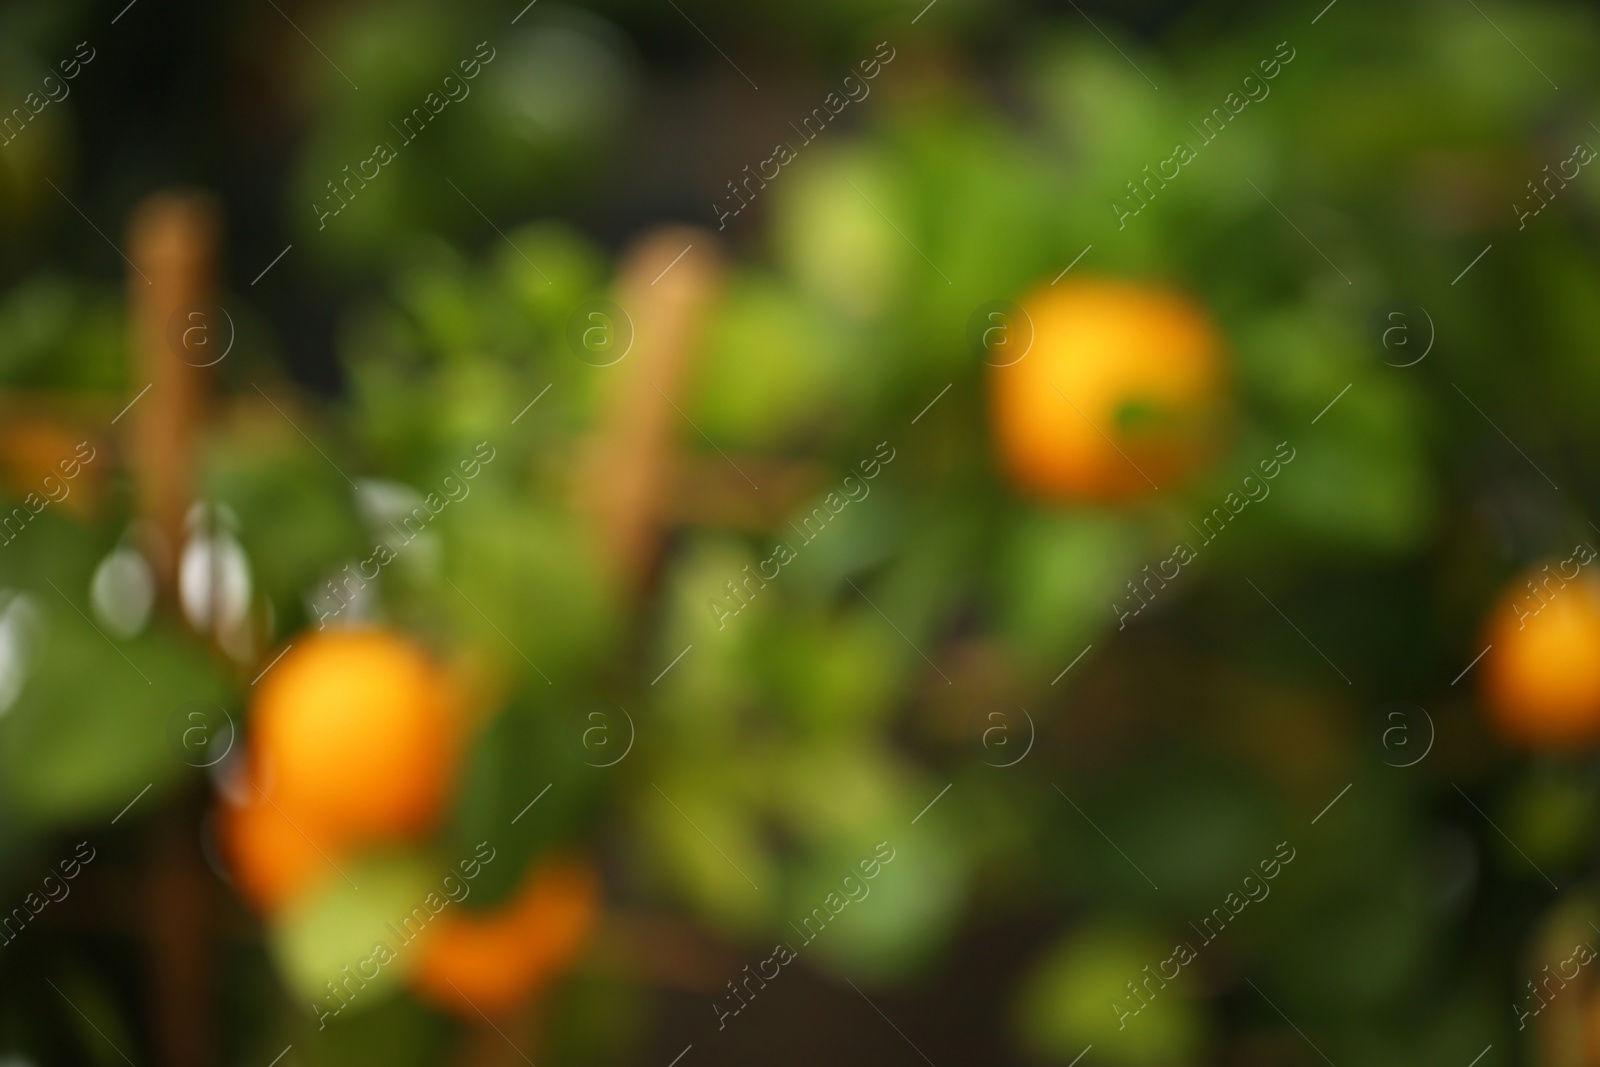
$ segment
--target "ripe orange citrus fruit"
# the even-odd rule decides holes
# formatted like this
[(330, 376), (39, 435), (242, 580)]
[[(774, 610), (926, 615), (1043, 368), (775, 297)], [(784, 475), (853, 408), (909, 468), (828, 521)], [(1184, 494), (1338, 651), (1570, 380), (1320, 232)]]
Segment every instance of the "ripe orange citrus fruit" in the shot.
[(1512, 582), (1489, 612), (1483, 637), (1490, 648), (1484, 657), (1479, 685), (1491, 723), (1505, 739), (1534, 748), (1566, 748), (1600, 740), (1600, 580), (1586, 572), (1564, 581), (1554, 567), (1528, 571)]
[(991, 417), (1000, 467), (1020, 489), (1049, 500), (1111, 500), (1147, 495), (1188, 473), (1209, 455), (1219, 420), (1225, 377), (1223, 341), (1205, 311), (1183, 294), (1142, 284), (1083, 278), (1037, 289), (1020, 305), (1025, 318), (1008, 326), (1014, 336), (1025, 336), (1031, 327), (1031, 344), (1017, 361), (991, 367), (989, 375)]
[(419, 958), (410, 980), (420, 996), (444, 1009), (476, 1019), (478, 1010), (488, 1013), (508, 1010), (545, 986), (571, 963), (590, 936), (598, 910), (598, 878), (592, 866), (575, 860), (559, 860), (531, 870), (514, 897), (492, 913), (455, 912), (442, 917), (418, 944)]
[(8, 416), (0, 437), (0, 480), (17, 500), (13, 506), (31, 494), (38, 500), (48, 500), (84, 519), (91, 515), (97, 503), (106, 463), (103, 442), (98, 448), (72, 426), (43, 416), (31, 417), (20, 413)]
[(349, 629), (302, 636), (260, 682), (250, 719), (252, 776), (283, 815), (321, 845), (413, 838), (431, 827), (445, 803), (454, 774), (460, 729), (457, 699), (443, 671), (421, 648), (401, 636), (375, 629)]
[[(217, 836), (236, 888), (245, 899), (265, 914), (275, 913), (294, 896), (323, 877), (337, 873), (331, 862), (338, 862), (333, 844), (313, 843), (251, 786), (246, 800), (241, 805), (219, 804), (217, 810)], [(318, 849), (328, 852), (327, 858)]]

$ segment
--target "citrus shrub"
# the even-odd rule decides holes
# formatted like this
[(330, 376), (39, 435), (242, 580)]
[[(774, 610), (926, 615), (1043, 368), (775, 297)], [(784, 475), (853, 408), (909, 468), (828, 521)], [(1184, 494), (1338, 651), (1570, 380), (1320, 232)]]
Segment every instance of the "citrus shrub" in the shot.
[(1600, 580), (1585, 572), (1569, 581), (1545, 567), (1526, 570), (1509, 584), (1487, 614), (1482, 637), (1488, 649), (1483, 658), (1480, 688), (1489, 723), (1508, 741), (1525, 747), (1553, 749), (1577, 747), (1600, 740)]
[(566, 969), (590, 937), (598, 909), (598, 877), (592, 866), (580, 860), (562, 858), (531, 869), (513, 897), (496, 909), (487, 913), (451, 912), (418, 945), (420, 956), (410, 978), (417, 995), (445, 1010), (475, 1019), (478, 1012), (503, 1012), (539, 991)]
[(1016, 362), (990, 366), (989, 404), (998, 463), (1009, 478), (1022, 491), (1050, 501), (1108, 501), (1145, 496), (1190, 473), (1210, 455), (1220, 420), (1226, 381), (1224, 346), (1218, 330), (1201, 307), (1182, 293), (1137, 283), (1087, 278), (1039, 287), (1021, 303), (1025, 321), (1016, 327), (1031, 331), (1031, 344)]

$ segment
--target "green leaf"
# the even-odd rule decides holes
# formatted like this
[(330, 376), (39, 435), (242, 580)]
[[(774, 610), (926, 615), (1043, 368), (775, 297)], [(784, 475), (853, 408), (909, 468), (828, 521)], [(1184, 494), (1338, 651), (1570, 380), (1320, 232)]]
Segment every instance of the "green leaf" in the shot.
[(341, 876), (322, 880), (315, 889), (294, 900), (271, 927), (271, 949), (292, 996), (310, 999), (313, 1015), (369, 1010), (398, 988), (403, 976), (416, 965), (416, 953), (409, 942), (426, 930), (438, 911), (456, 907), (439, 888), (448, 869), (434, 870), (422, 856), (392, 854), (341, 863)]
[(237, 707), (232, 707), (223, 665), (196, 642), (160, 626), (131, 641), (115, 642), (99, 632), (55, 591), (37, 595), (44, 619), (39, 651), (15, 706), (0, 723), (0, 774), (16, 808), (45, 823), (63, 823), (113, 817), (148, 786), (154, 786), (154, 796), (143, 799), (148, 812), (163, 794), (195, 770), (169, 741), (169, 723), (182, 707), (195, 701), (216, 702), (229, 711), (236, 727), (243, 727)]

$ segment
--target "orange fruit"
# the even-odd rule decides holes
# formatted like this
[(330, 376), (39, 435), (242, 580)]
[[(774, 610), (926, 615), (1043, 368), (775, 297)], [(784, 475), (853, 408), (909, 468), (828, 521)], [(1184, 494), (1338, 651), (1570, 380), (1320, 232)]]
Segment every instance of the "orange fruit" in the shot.
[(220, 847), (237, 889), (243, 897), (263, 913), (275, 913), (293, 897), (322, 878), (336, 873), (332, 863), (338, 862), (330, 844), (314, 843), (251, 787), (246, 801), (242, 805), (220, 804), (217, 810), (217, 831)]
[(1200, 307), (1182, 293), (1130, 282), (1083, 279), (1039, 288), (1020, 305), (1026, 320), (1012, 324), (1012, 331), (1031, 331), (1032, 342), (1019, 359), (989, 371), (990, 410), (998, 459), (1005, 474), (1023, 491), (1050, 500), (1113, 500), (1146, 495), (1186, 475), (1208, 456), (1215, 435), (1226, 377), (1222, 340), (1216, 327)]
[(1480, 688), (1491, 723), (1506, 740), (1533, 748), (1566, 748), (1600, 740), (1600, 580), (1585, 572), (1564, 580), (1554, 567), (1528, 571), (1512, 582), (1490, 610), (1483, 635), (1489, 648), (1483, 659)]
[(377, 629), (340, 629), (299, 637), (259, 684), (250, 719), (252, 776), (283, 814), (326, 849), (332, 843), (413, 838), (429, 829), (441, 812), (453, 780), (460, 729), (457, 699), (444, 673), (422, 649), (403, 637)]
[(48, 416), (33, 416), (8, 412), (5, 426), (0, 432), (0, 480), (19, 503), (29, 494), (62, 507), (80, 518), (89, 518), (97, 504), (106, 464), (104, 443), (97, 446), (71, 425)]
[(598, 911), (598, 877), (591, 865), (575, 860), (559, 860), (531, 870), (513, 898), (490, 913), (453, 912), (443, 916), (418, 944), (419, 956), (410, 981), (419, 995), (439, 1007), (475, 1019), (479, 1010), (487, 1014), (506, 1011), (544, 987), (566, 968), (589, 939)]

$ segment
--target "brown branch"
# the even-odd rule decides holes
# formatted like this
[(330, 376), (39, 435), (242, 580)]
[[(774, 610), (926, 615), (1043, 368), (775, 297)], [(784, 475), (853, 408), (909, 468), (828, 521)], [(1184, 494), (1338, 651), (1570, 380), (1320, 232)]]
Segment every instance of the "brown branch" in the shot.
[(678, 469), (676, 442), (695, 433), (683, 412), (702, 327), (721, 274), (717, 242), (708, 232), (674, 227), (645, 235), (624, 256), (616, 287), (616, 301), (633, 324), (633, 349), (615, 366), (595, 369), (610, 378), (581, 494), (598, 523), (597, 535), (619, 585), (634, 594), (642, 589), (654, 567)]
[(129, 251), (136, 270), (129, 276), (131, 383), (133, 393), (150, 384), (150, 390), (130, 412), (132, 443), (131, 456), (141, 515), (150, 522), (163, 544), (149, 554), (163, 595), (170, 601), (176, 592), (176, 554), (181, 543), (185, 515), (192, 500), (194, 442), (203, 413), (208, 371), (178, 355), (189, 311), (200, 311), (212, 298), (220, 225), (216, 206), (208, 195), (193, 193), (163, 193), (151, 196), (137, 208), (129, 225)]
[[(203, 312), (212, 295), (220, 224), (215, 203), (203, 194), (167, 193), (151, 196), (137, 208), (129, 225), (128, 246), (135, 269), (129, 278), (132, 392), (150, 389), (128, 413), (132, 443), (130, 455), (141, 515), (149, 522), (156, 544), (145, 545), (164, 601), (176, 605), (178, 555), (191, 499), (195, 445), (210, 372), (179, 356), (189, 311)], [(200, 816), (191, 804), (161, 813), (147, 857), (146, 878), (153, 1041), (160, 1061), (178, 1067), (201, 1067), (215, 1061), (211, 928), (212, 880), (199, 855), (196, 830)]]

